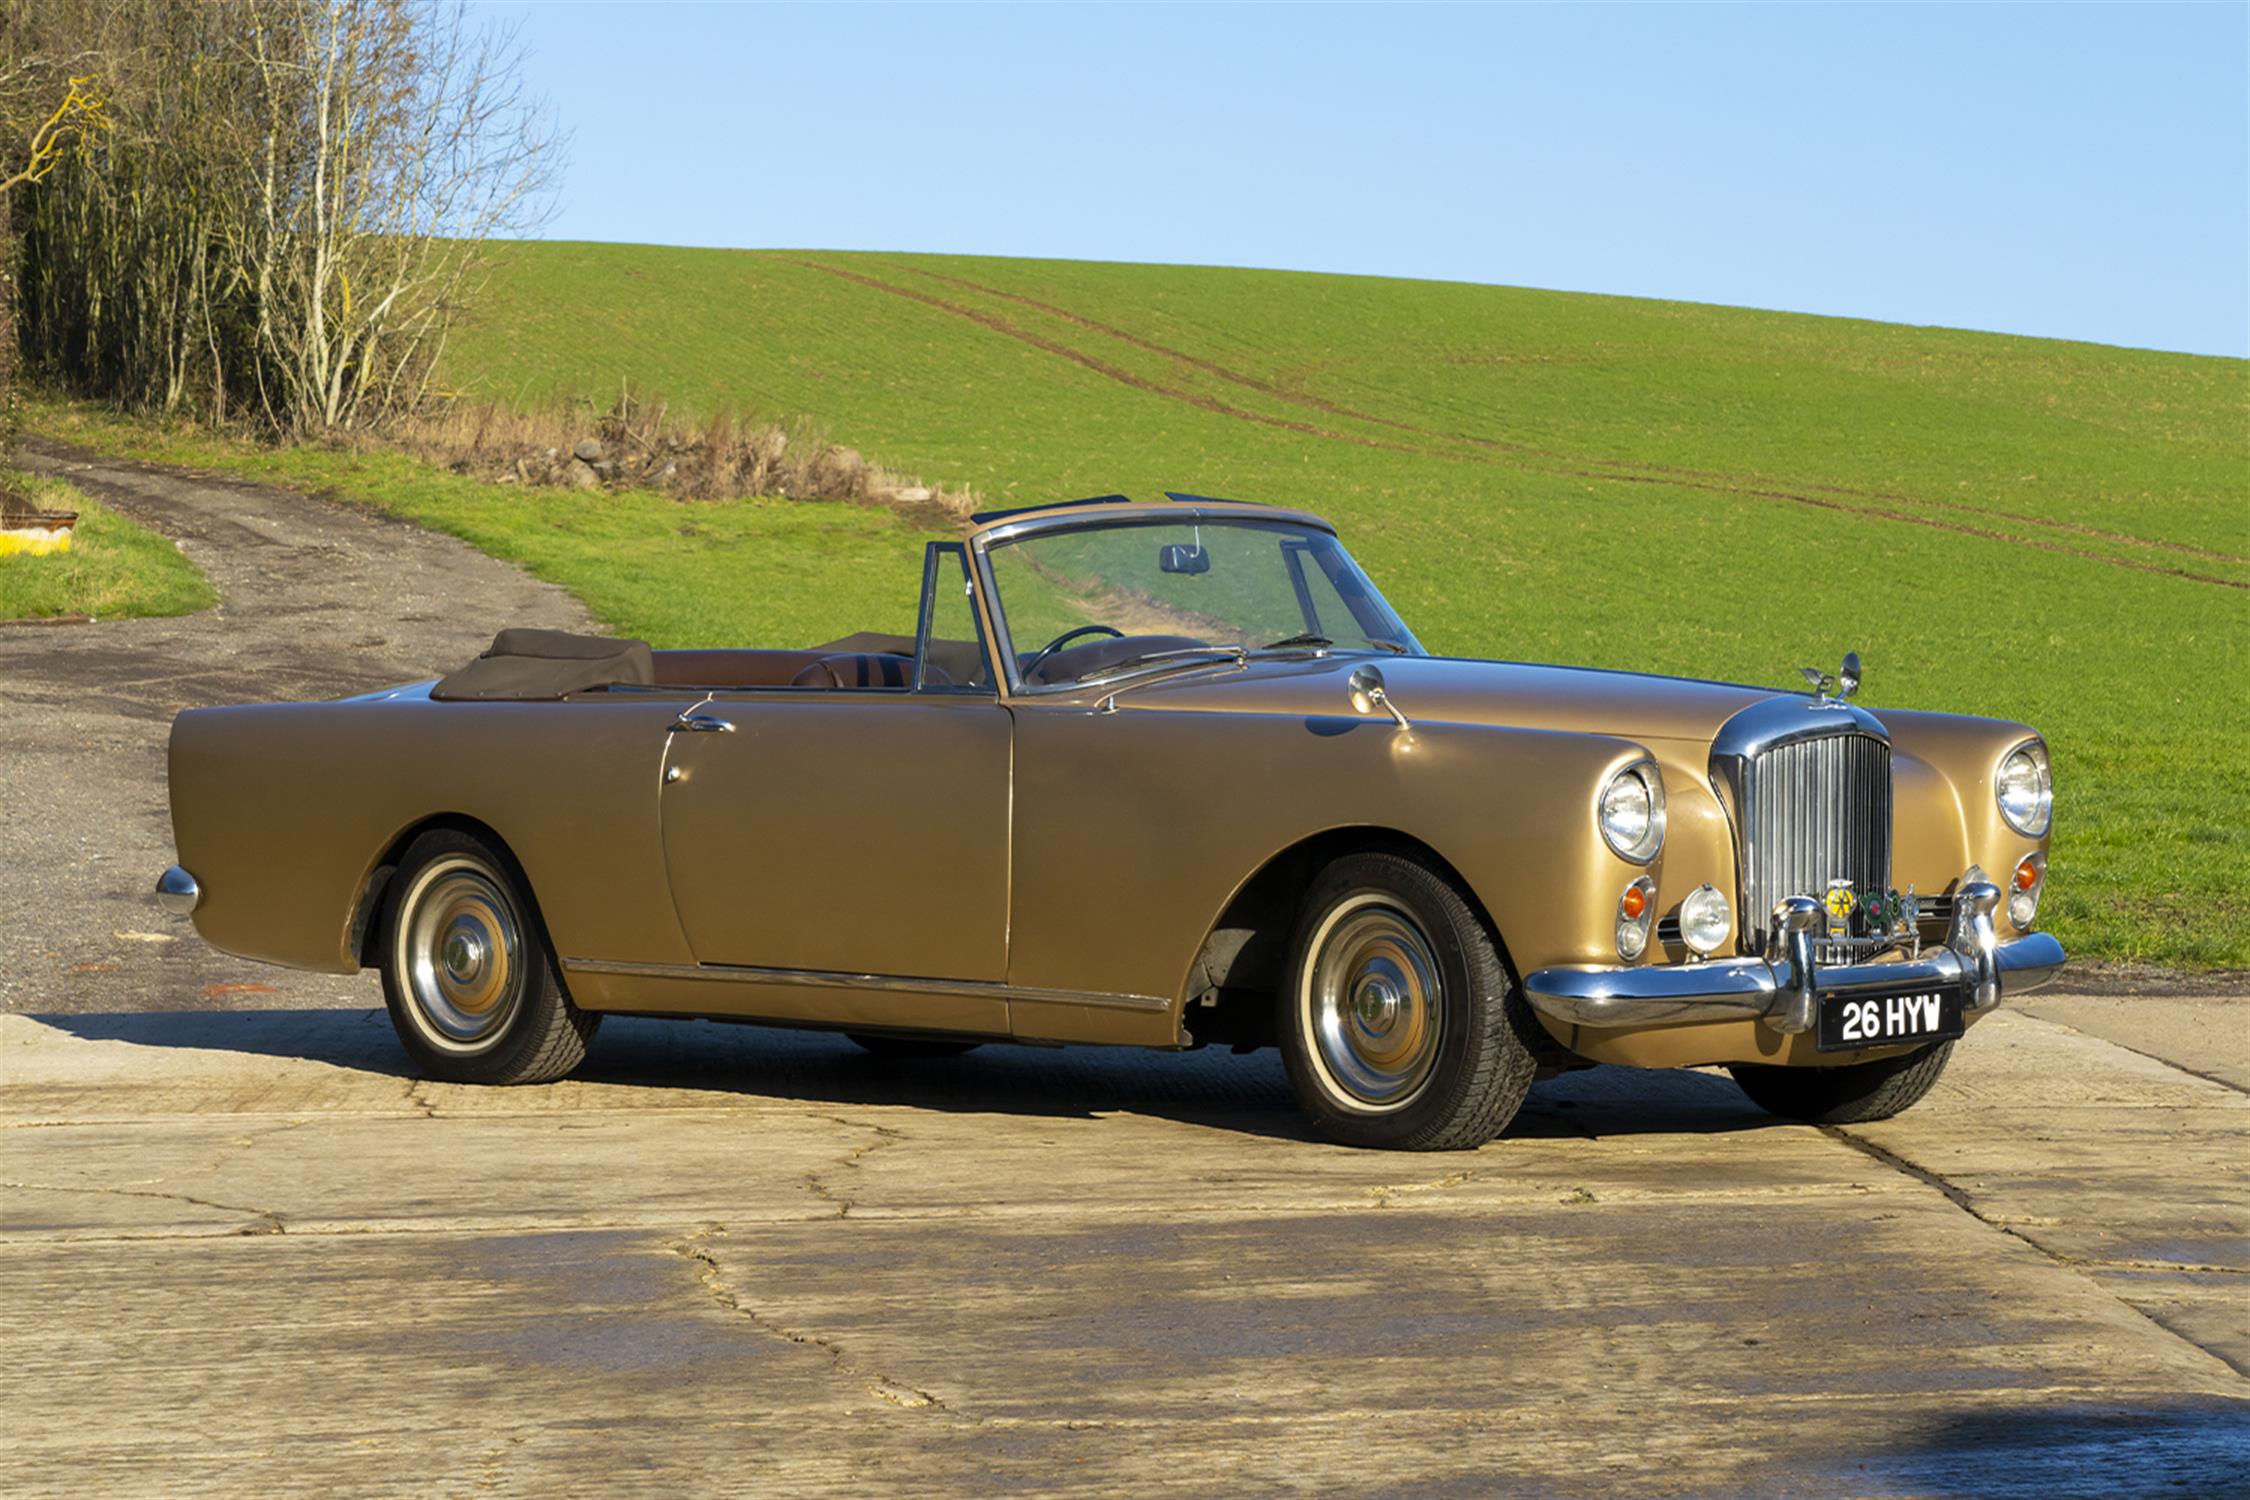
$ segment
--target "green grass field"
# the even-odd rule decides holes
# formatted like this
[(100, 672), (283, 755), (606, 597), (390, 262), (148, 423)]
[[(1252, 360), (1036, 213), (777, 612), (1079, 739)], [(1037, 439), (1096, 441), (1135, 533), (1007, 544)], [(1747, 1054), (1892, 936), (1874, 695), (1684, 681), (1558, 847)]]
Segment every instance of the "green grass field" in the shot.
[[(1998, 714), (2038, 724), (2052, 740), (2061, 795), (2048, 921), (2087, 955), (2250, 967), (2250, 776), (2241, 703), (2250, 668), (2250, 365), (2237, 361), (1712, 307), (1474, 286), (1246, 271), (812, 252), (730, 252), (556, 243), (506, 248), (475, 325), (456, 338), (447, 373), (456, 390), (515, 401), (613, 400), (621, 381), (682, 408), (812, 420), (885, 464), (1007, 504), (1117, 489), (1148, 497), (1169, 488), (1306, 506), (1329, 515), (1423, 641), (1441, 652), (1647, 669), (1798, 686), (1796, 668), (1862, 652), (1868, 703)], [(337, 486), (459, 534), (577, 590), (612, 624), (666, 644), (805, 640), (857, 627), (897, 628), (911, 601), (917, 532), (852, 507), (521, 494), (383, 459), (283, 453), (255, 460), (278, 478)]]
[(0, 557), (0, 621), (82, 615), (97, 619), (178, 615), (209, 607), (218, 597), (204, 576), (172, 543), (120, 517), (62, 481), (25, 475), (13, 477), (31, 508), (79, 512), (70, 553), (43, 556), (15, 555)]

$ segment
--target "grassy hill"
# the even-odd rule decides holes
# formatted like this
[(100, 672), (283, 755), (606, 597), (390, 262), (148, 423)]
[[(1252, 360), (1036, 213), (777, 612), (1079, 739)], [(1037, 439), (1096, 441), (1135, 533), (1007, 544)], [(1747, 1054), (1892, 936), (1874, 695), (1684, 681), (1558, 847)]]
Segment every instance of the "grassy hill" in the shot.
[[(2068, 943), (2105, 956), (2250, 966), (2250, 757), (2242, 699), (2250, 681), (2250, 365), (2237, 361), (1704, 306), (1475, 286), (1249, 271), (934, 257), (546, 244), (507, 247), (475, 325), (454, 341), (447, 371), (454, 388), (525, 403), (580, 396), (605, 407), (624, 381), (685, 408), (813, 420), (885, 464), (1004, 503), (1100, 492), (1176, 489), (1303, 505), (1329, 515), (1426, 643), (1442, 652), (1643, 668), (1796, 686), (1798, 664), (1832, 665), (1851, 647), (1867, 660), (1866, 702), (2001, 714), (2041, 725), (2053, 742), (2061, 795), (2049, 917)], [(370, 467), (358, 489), (577, 587), (608, 620), (666, 643), (777, 640), (905, 623), (919, 538), (910, 526), (842, 508), (471, 494)], [(565, 543), (598, 532), (607, 557)]]

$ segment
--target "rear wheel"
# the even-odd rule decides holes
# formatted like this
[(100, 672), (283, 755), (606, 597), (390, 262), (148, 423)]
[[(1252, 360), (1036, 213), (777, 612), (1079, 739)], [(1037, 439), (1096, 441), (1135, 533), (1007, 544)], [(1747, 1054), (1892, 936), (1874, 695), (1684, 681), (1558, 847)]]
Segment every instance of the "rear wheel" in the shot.
[(1414, 859), (1384, 852), (1347, 856), (1327, 867), (1308, 892), (1296, 929), (1289, 983), (1281, 996), (1278, 1022), (1287, 1073), (1300, 1103), (1321, 1133), (1348, 1144), (1410, 1150), (1474, 1149), (1502, 1131), (1522, 1104), (1537, 1068), (1530, 1037), (1537, 1024), (1513, 984), (1481, 914), (1453, 882)]
[(1852, 1124), (1889, 1119), (1919, 1101), (1936, 1082), (1949, 1059), (1954, 1043), (1949, 1041), (1894, 1058), (1830, 1068), (1796, 1068), (1765, 1065), (1734, 1065), (1729, 1069), (1748, 1097), (1763, 1109), (1782, 1118), (1817, 1124)]
[(879, 1057), (901, 1059), (941, 1059), (960, 1055), (976, 1049), (980, 1042), (897, 1036), (878, 1033), (847, 1033), (850, 1040), (866, 1052)]
[(578, 1010), (564, 992), (543, 931), (513, 863), (481, 838), (448, 828), (424, 834), (410, 846), (389, 886), (382, 971), (387, 1008), (402, 1043), (421, 1071), (449, 1081), (501, 1084), (546, 1082), (563, 1076), (581, 1063), (600, 1017)]

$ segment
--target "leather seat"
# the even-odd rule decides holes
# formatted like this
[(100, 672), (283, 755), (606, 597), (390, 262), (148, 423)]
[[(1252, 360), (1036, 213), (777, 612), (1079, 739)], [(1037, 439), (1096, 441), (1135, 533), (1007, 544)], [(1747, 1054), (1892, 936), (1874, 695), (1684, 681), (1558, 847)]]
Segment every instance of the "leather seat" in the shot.
[[(914, 662), (910, 657), (890, 654), (864, 653), (839, 653), (821, 658), (802, 669), (789, 684), (793, 687), (828, 689), (904, 689), (912, 686)], [(950, 678), (932, 662), (926, 674), (926, 682), (935, 685), (950, 685)]]

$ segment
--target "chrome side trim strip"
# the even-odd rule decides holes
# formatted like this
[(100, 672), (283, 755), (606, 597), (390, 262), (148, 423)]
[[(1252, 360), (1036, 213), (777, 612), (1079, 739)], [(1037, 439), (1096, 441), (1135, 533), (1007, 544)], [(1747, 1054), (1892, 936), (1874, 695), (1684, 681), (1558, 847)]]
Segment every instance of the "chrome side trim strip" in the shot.
[(1169, 1011), (1173, 1002), (1164, 997), (1011, 985), (1000, 983), (734, 965), (697, 965), (566, 958), (561, 962), (566, 973), (806, 987), (810, 988), (935, 994), (1075, 1004), (1142, 1011)]

